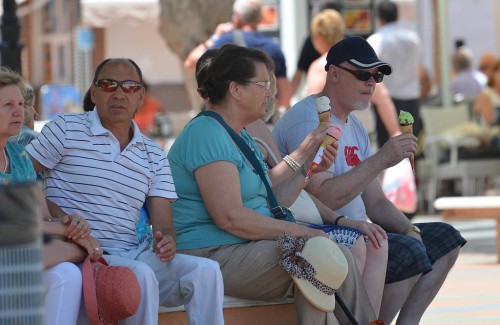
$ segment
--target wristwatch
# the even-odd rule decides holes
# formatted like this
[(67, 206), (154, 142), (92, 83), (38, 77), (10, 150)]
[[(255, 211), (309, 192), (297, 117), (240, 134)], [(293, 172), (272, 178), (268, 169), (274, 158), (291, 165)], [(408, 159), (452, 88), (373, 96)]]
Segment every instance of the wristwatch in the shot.
[(404, 230), (402, 234), (405, 235), (409, 234), (408, 233), (413, 231), (414, 232), (420, 235), (421, 233), (420, 228), (416, 227), (418, 226), (412, 225), (410, 226)]

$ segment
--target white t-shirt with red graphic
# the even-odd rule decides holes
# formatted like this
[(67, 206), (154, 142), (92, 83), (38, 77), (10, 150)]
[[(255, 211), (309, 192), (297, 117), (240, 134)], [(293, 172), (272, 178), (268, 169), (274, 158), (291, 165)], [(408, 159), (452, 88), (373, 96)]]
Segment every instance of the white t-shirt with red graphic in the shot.
[[(289, 154), (294, 151), (311, 131), (318, 127), (319, 120), (315, 105), (315, 95), (305, 98), (297, 103), (283, 116), (280, 119), (272, 130), (273, 137), (282, 155)], [(340, 175), (349, 171), (364, 160), (372, 155), (370, 142), (367, 131), (357, 117), (351, 114), (346, 123), (341, 121), (332, 115), (330, 121), (342, 126), (342, 135), (339, 142), (338, 154), (330, 170), (335, 175)], [(338, 213), (349, 216), (350, 218), (358, 220), (366, 220), (366, 211), (361, 196), (361, 192), (349, 203), (337, 211)]]

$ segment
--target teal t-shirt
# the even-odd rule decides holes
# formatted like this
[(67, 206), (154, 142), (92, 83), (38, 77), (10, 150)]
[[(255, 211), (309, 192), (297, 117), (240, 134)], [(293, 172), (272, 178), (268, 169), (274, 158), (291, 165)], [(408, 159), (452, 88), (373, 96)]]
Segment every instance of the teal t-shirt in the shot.
[[(249, 242), (247, 240), (236, 236), (219, 228), (207, 211), (195, 178), (196, 169), (213, 162), (220, 161), (231, 162), (237, 167), (240, 179), (240, 189), (243, 206), (269, 217), (271, 216), (267, 202), (267, 193), (263, 182), (223, 127), (214, 119), (204, 116), (200, 116), (191, 121), (184, 129), (175, 141), (168, 154), (169, 161), (177, 193), (179, 199), (172, 204), (173, 215), (177, 238), (177, 246), (179, 250), (200, 248)], [(241, 134), (258, 156), (259, 161), (263, 161), (263, 156), (258, 147), (249, 134), (244, 129)]]
[(3, 185), (26, 182), (32, 182), (36, 181), (36, 175), (30, 158), (28, 154), (22, 145), (12, 143), (11, 141), (8, 141), (5, 148), (10, 162), (10, 173), (4, 173), (0, 172), (0, 183)]

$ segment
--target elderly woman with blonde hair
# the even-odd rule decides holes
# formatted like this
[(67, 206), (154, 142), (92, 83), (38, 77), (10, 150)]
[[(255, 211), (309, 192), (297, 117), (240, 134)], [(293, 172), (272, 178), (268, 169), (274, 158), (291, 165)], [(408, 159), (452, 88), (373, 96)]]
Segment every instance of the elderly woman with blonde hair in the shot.
[[(45, 320), (47, 324), (75, 324), (79, 314), (82, 285), (81, 271), (73, 262), (83, 261), (84, 257), (88, 254), (97, 259), (103, 252), (96, 253), (92, 247), (97, 244), (96, 240), (89, 234), (90, 230), (85, 221), (66, 216), (60, 220), (53, 219), (47, 216), (43, 224), (44, 233), (53, 236), (58, 236), (63, 240), (55, 239), (43, 246), (43, 260), (45, 271), (43, 275), (43, 280), (45, 288)], [(28, 88), (26, 83), (20, 75), (3, 67), (0, 71), (0, 152), (0, 183), (4, 185), (35, 182), (37, 178), (30, 158), (22, 144), (11, 142), (12, 138), (16, 139), (22, 128), (26, 111), (30, 112), (31, 107), (26, 102), (23, 96)], [(44, 208), (46, 216), (48, 211), (43, 203)], [(45, 202), (41, 197), (41, 203)]]

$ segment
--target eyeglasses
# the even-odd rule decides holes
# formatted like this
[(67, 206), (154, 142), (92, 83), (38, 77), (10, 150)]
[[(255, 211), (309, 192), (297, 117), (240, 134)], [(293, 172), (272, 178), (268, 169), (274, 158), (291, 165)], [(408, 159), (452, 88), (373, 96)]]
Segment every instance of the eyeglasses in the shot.
[(120, 87), (124, 93), (134, 93), (140, 91), (144, 87), (142, 83), (136, 81), (130, 80), (119, 81), (111, 79), (103, 79), (95, 81), (94, 85), (100, 89), (105, 92), (114, 92)]
[(269, 90), (271, 85), (271, 81), (270, 80), (264, 81), (257, 81), (247, 80), (246, 83), (254, 84), (259, 86), (263, 88), (267, 91)]
[(376, 83), (381, 83), (385, 75), (379, 72), (373, 74), (366, 71), (358, 70), (354, 70), (338, 65), (335, 66), (350, 73), (355, 76), (358, 80), (363, 81), (368, 81), (372, 76)]

